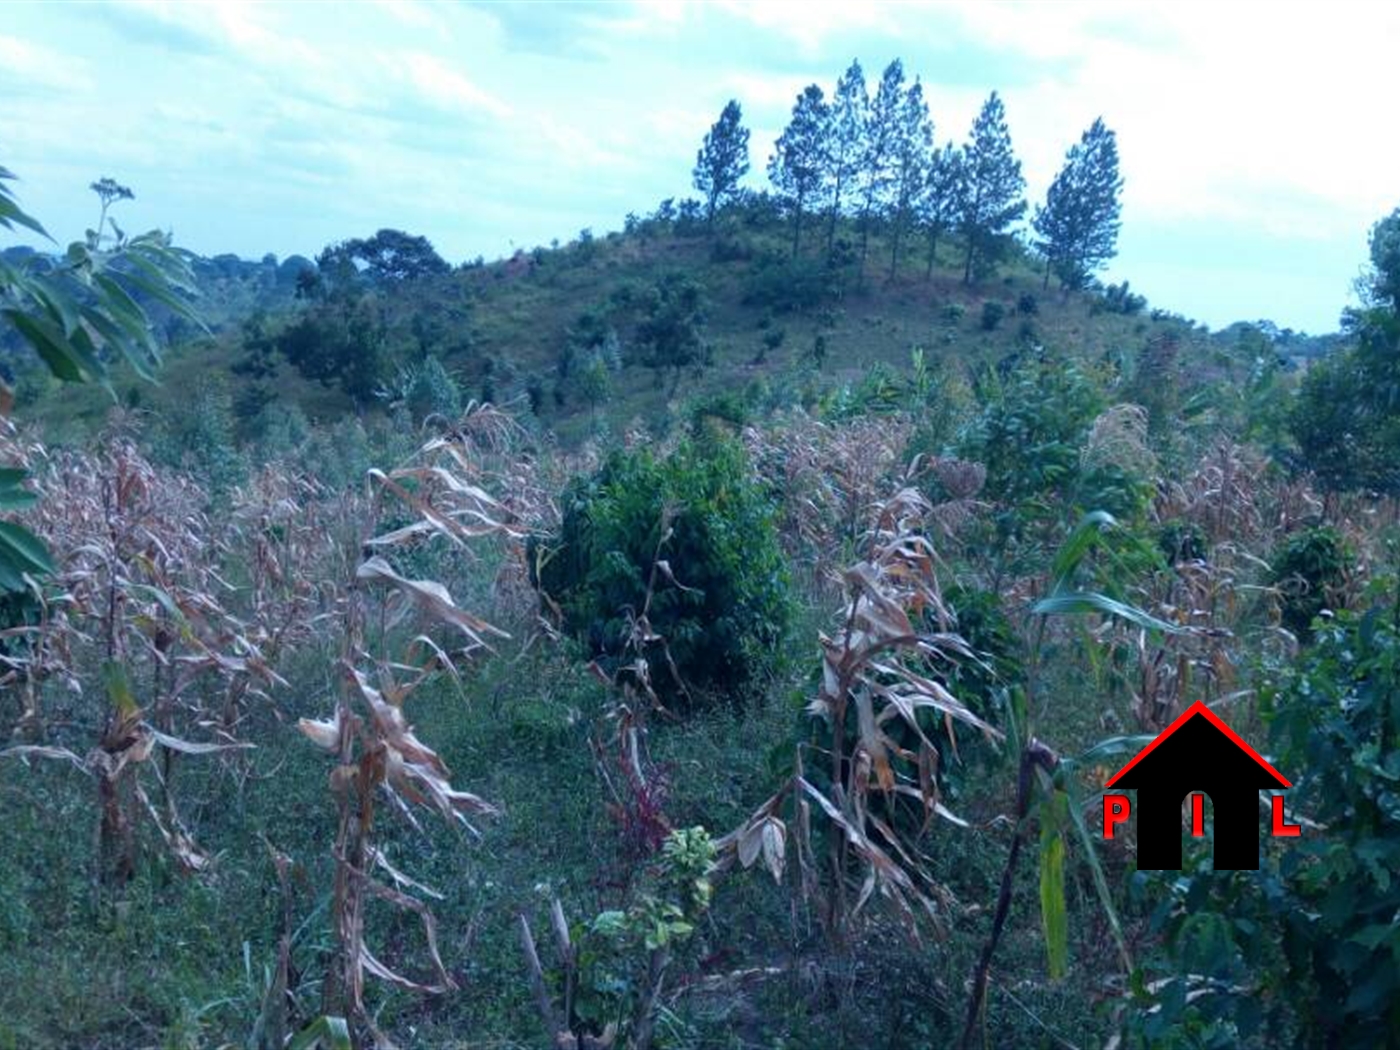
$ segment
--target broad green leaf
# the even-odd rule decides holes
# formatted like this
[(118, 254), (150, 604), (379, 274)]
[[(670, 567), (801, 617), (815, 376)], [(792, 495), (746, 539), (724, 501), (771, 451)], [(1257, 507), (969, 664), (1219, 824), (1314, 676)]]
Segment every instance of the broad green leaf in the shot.
[(0, 556), (21, 567), (22, 571), (37, 575), (47, 575), (55, 572), (55, 566), (49, 553), (45, 546), (32, 532), (14, 523), (0, 521)]
[(133, 694), (129, 678), (124, 667), (116, 662), (107, 662), (103, 668), (103, 677), (105, 689), (109, 700), (121, 721), (130, 721), (140, 717), (141, 709)]
[[(1095, 840), (1091, 837), (1084, 821), (1078, 799), (1068, 794), (1066, 810), (1084, 848), (1085, 856), (1089, 864), (1100, 903), (1109, 922), (1125, 973), (1133, 973), (1133, 965), (1107, 880), (1100, 861)], [(1115, 738), (1119, 740), (1128, 740), (1133, 738)]]
[(1064, 878), (1065, 845), (1063, 833), (1068, 799), (1064, 792), (1056, 790), (1040, 806), (1040, 898), (1042, 922), (1045, 937), (1049, 972), (1052, 979), (1057, 980), (1064, 976), (1068, 963), (1068, 920)]
[(7, 309), (2, 312), (15, 326), (24, 338), (47, 365), (54, 376), (64, 381), (79, 382), (85, 380), (84, 372), (73, 354), (68, 342), (47, 318), (33, 318), (17, 309)]
[(1119, 756), (1135, 754), (1150, 743), (1155, 738), (1150, 735), (1112, 737), (1098, 742), (1072, 760), (1074, 766), (1083, 767), (1101, 764), (1106, 760)]
[[(19, 207), (7, 189), (0, 184), (0, 225), (12, 230), (15, 224), (31, 230), (51, 241), (53, 240), (41, 224), (26, 213)], [(13, 177), (6, 174), (0, 178), (9, 178)]]
[(1099, 510), (1086, 514), (1066, 540), (1052, 563), (1051, 574), (1054, 582), (1051, 590), (1058, 590), (1067, 585), (1070, 578), (1086, 556), (1100, 541), (1103, 530), (1117, 526), (1116, 519), (1108, 512)]
[(1033, 612), (1040, 615), (1069, 615), (1097, 613), (1125, 620), (1145, 628), (1172, 634), (1191, 633), (1185, 628), (1153, 616), (1141, 608), (1119, 601), (1097, 592), (1064, 592), (1052, 594), (1036, 603), (1032, 608)]
[(352, 1046), (347, 1022), (341, 1017), (322, 1015), (302, 1029), (288, 1042), (286, 1050), (350, 1050)]

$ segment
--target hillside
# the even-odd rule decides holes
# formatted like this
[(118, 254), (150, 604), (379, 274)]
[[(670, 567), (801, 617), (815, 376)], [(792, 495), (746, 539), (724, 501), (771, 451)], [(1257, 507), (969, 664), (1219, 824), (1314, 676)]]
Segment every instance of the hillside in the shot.
[[(629, 223), (630, 229), (488, 263), (467, 263), (447, 276), (367, 290), (387, 329), (388, 358), (374, 395), (358, 403), (331, 384), (309, 380), (275, 354), (268, 413), (293, 406), (313, 422), (390, 408), (396, 372), (428, 355), (440, 359), (466, 398), (533, 404), (529, 414), (566, 445), (575, 445), (605, 424), (616, 432), (634, 423), (661, 424), (686, 404), (724, 393), (765, 411), (785, 405), (812, 404), (878, 369), (907, 376), (914, 350), (964, 376), (1039, 348), (1085, 361), (1110, 359), (1127, 372), (1144, 346), (1167, 335), (1179, 343), (1183, 368), (1206, 379), (1241, 365), (1242, 356), (1270, 343), (1252, 326), (1214, 336), (1169, 311), (1148, 308), (1139, 297), (1048, 289), (1033, 261), (1016, 248), (998, 277), (967, 284), (963, 280), (960, 245), (940, 244), (937, 266), (929, 273), (922, 244), (889, 277), (889, 247), (883, 235), (873, 236), (864, 280), (852, 262), (834, 270), (824, 265), (819, 248), (792, 261), (786, 227), (735, 208), (714, 233), (651, 219)], [(116, 381), (121, 400), (162, 417), (188, 409), (191, 390), (219, 387), (234, 396), (245, 383), (234, 367), (247, 355), (245, 323), (256, 316), (261, 330), (276, 334), (308, 306), (294, 298), (289, 265), (244, 263), (241, 270), (227, 260), (198, 266), (207, 338), (179, 324), (167, 366), (155, 388), (129, 374)], [(708, 364), (687, 371), (675, 392), (642, 362), (636, 338), (642, 295), (662, 274), (683, 274), (702, 288)], [(60, 388), (33, 378), (48, 393), (21, 386), (20, 416), (47, 420), (58, 434), (99, 426), (111, 401), (95, 388)], [(560, 365), (587, 314), (618, 337), (608, 390), (595, 409)], [(245, 440), (256, 437), (262, 422), (243, 417), (239, 430)], [(843, 225), (842, 237), (854, 242), (855, 232)], [(820, 337), (826, 355), (813, 352)]]

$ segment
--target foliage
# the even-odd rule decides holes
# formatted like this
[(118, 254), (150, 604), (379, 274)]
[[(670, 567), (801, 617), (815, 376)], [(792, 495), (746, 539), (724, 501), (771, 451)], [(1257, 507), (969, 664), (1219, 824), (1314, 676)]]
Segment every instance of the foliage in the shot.
[[(112, 355), (120, 354), (142, 378), (152, 380), (161, 359), (149, 307), (153, 302), (198, 324), (184, 297), (194, 295), (193, 280), (185, 255), (173, 247), (169, 235), (156, 231), (128, 238), (112, 220), (114, 235), (105, 239), (101, 230), (111, 203), (135, 196), (128, 188), (106, 178), (91, 185), (103, 203), (97, 231), (89, 230), (85, 241), (71, 243), (62, 259), (16, 266), (0, 258), (0, 314), (53, 375), (64, 382), (97, 381), (115, 397), (111, 382)], [(29, 590), (31, 581), (53, 572), (53, 563), (43, 544), (23, 526), (0, 522), (0, 594)], [(0, 226), (9, 231), (21, 226), (52, 241), (42, 224), (21, 209), (8, 185), (16, 176), (0, 165)], [(0, 468), (0, 512), (20, 510), (34, 503), (31, 493), (23, 487), (26, 471), (8, 463)], [(0, 417), (7, 417), (14, 398), (9, 385), (0, 379)]]
[(790, 122), (776, 142), (768, 164), (768, 175), (793, 217), (792, 255), (795, 259), (800, 251), (803, 222), (822, 187), (824, 176), (825, 145), (824, 138), (830, 116), (821, 88), (814, 84), (804, 89), (794, 105)]
[(694, 188), (705, 195), (706, 223), (712, 225), (717, 208), (737, 196), (740, 182), (749, 169), (748, 150), (749, 130), (742, 125), (742, 111), (738, 102), (731, 99), (724, 108), (719, 118), (707, 134), (697, 156), (693, 176)]
[(385, 328), (381, 313), (372, 299), (347, 293), (315, 304), (285, 329), (278, 338), (278, 346), (289, 362), (306, 377), (326, 384), (337, 383), (347, 395), (359, 402), (368, 401), (376, 392), (386, 369)]
[(771, 507), (749, 477), (744, 449), (731, 439), (716, 435), (684, 443), (664, 460), (645, 450), (613, 453), (594, 476), (575, 480), (563, 493), (561, 532), (541, 543), (534, 561), (542, 597), (559, 608), (565, 627), (606, 665), (618, 661), (653, 578), (657, 583), (645, 607), (653, 636), (645, 647), (646, 658), (660, 669), (653, 677), (657, 692), (669, 702), (698, 703), (691, 689), (733, 691), (747, 688), (774, 666), (776, 648), (785, 636), (789, 613), (786, 575), (774, 533)]
[(980, 318), (980, 326), (983, 331), (993, 331), (998, 328), (1006, 313), (1005, 305), (999, 301), (993, 300), (983, 302)]
[[(1001, 735), (949, 692), (936, 669), (946, 661), (974, 658), (941, 595), (933, 548), (919, 530), (932, 508), (915, 490), (905, 488), (879, 506), (867, 537), (866, 558), (848, 569), (844, 578), (847, 598), (835, 636), (821, 635), (822, 661), (819, 692), (805, 710), (811, 721), (810, 740), (798, 740), (791, 779), (741, 826), (721, 840), (721, 847), (747, 869), (760, 861), (778, 880), (783, 877), (788, 837), (795, 839), (803, 894), (820, 893), (823, 928), (832, 942), (844, 943), (858, 914), (875, 892), (894, 908), (914, 936), (923, 917), (941, 930), (949, 893), (932, 877), (917, 839), (934, 816), (965, 825), (941, 800), (940, 778), (947, 752), (932, 739), (943, 731), (955, 747), (955, 722), (975, 728), (991, 741)], [(827, 831), (824, 848), (812, 834), (813, 815)], [(780, 816), (785, 805), (792, 806), (789, 821)], [(935, 631), (917, 626), (915, 620), (936, 625)]]
[(1095, 381), (1076, 364), (1033, 358), (1018, 363), (1002, 383), (987, 375), (980, 376), (978, 386), (984, 403), (979, 417), (959, 445), (959, 456), (983, 463), (987, 469), (986, 493), (1010, 505), (1045, 495), (1067, 486), (1077, 472), (1080, 449), (1104, 401)]
[(1046, 260), (1046, 284), (1053, 270), (1064, 288), (1083, 288), (1095, 270), (1103, 268), (1116, 254), (1116, 241), (1120, 226), (1122, 179), (1119, 174), (1116, 135), (1098, 118), (1067, 153), (1065, 164), (1049, 188), (1045, 205), (1036, 209), (1032, 225), (1039, 239), (1035, 245)]
[(646, 363), (655, 370), (658, 377), (669, 368), (673, 375), (671, 391), (673, 395), (685, 370), (689, 368), (700, 369), (707, 363), (708, 348), (704, 338), (706, 321), (705, 313), (706, 305), (702, 289), (693, 279), (678, 273), (669, 273), (660, 278), (648, 292), (645, 302), (645, 314), (637, 329), (636, 337)]
[(321, 273), (332, 275), (332, 279), (342, 281), (362, 275), (373, 282), (390, 284), (448, 273), (451, 268), (436, 252), (426, 237), (410, 235), (395, 229), (381, 229), (369, 238), (356, 238), (328, 246), (317, 259)]
[(1272, 558), (1270, 579), (1280, 596), (1283, 624), (1299, 638), (1311, 638), (1313, 621), (1325, 609), (1336, 609), (1353, 559), (1339, 533), (1331, 527), (1316, 527), (1302, 530), (1289, 536)]
[(1003, 103), (995, 90), (984, 104), (973, 126), (971, 135), (961, 154), (959, 225), (966, 242), (964, 281), (970, 284), (974, 277), (984, 277), (992, 273), (1004, 243), (1002, 239), (1011, 224), (1021, 218), (1027, 206), (1023, 198), (1024, 184), (1020, 163), (1014, 156)]
[(1400, 1023), (1400, 978), (1395, 963), (1398, 932), (1393, 918), (1400, 903), (1400, 798), (1393, 787), (1400, 772), (1400, 637), (1392, 608), (1379, 607), (1360, 615), (1345, 613), (1319, 628), (1317, 643), (1296, 669), (1285, 671), (1265, 693), (1264, 706), (1281, 765), (1295, 782), (1287, 804), (1293, 819), (1304, 818), (1303, 834), (1265, 853), (1260, 871), (1212, 872), (1199, 850), (1182, 873), (1141, 873), (1139, 893), (1158, 902), (1151, 915), (1160, 946), (1134, 990), (1135, 1008), (1122, 1013), (1130, 1045), (1174, 1047), (1308, 1045), (1355, 1049), (1388, 1045)]

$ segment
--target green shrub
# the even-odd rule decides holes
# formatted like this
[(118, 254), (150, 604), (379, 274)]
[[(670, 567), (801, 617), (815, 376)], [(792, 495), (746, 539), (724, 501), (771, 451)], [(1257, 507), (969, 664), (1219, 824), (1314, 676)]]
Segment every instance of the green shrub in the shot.
[(1282, 624), (1302, 639), (1311, 638), (1311, 623), (1323, 609), (1333, 605), (1346, 578), (1351, 557), (1339, 533), (1331, 527), (1319, 527), (1301, 531), (1290, 536), (1275, 555), (1272, 562), (1271, 580), (1281, 596)]
[[(746, 455), (738, 441), (715, 434), (685, 443), (664, 460), (645, 450), (615, 452), (593, 477), (576, 479), (563, 493), (561, 534), (532, 542), (531, 566), (538, 566), (535, 582), (561, 609), (565, 629), (583, 642), (590, 655), (611, 670), (631, 661), (624, 654), (629, 628), (628, 615), (643, 611), (654, 559), (664, 559), (671, 573), (657, 572), (648, 616), (652, 628), (668, 650), (686, 687), (707, 691), (739, 691), (772, 668), (789, 619), (788, 581), (769, 506), (750, 475)], [(655, 688), (666, 702), (685, 702), (670, 673), (661, 641), (645, 646)]]
[(1157, 546), (1170, 565), (1174, 565), (1188, 561), (1204, 560), (1208, 552), (1207, 540), (1203, 530), (1197, 524), (1179, 519), (1175, 519), (1162, 523), (1157, 532)]
[(988, 372), (978, 377), (974, 391), (983, 403), (982, 413), (959, 443), (958, 456), (983, 463), (987, 468), (986, 493), (994, 499), (1013, 504), (1069, 486), (1074, 480), (1080, 464), (1080, 449), (1092, 423), (1102, 407), (1103, 395), (1091, 376), (1071, 363), (1048, 360), (1015, 361), (1003, 381)]
[(782, 257), (766, 257), (755, 261), (752, 271), (744, 280), (741, 299), (745, 305), (763, 307), (778, 313), (813, 310), (832, 298), (837, 286), (834, 276), (819, 260), (804, 258), (793, 259)]
[(1124, 1012), (1128, 1047), (1176, 1048), (1297, 1046), (1358, 1050), (1394, 1046), (1400, 1027), (1400, 930), (1395, 921), (1400, 886), (1400, 797), (1394, 786), (1400, 763), (1400, 640), (1390, 607), (1359, 616), (1345, 612), (1317, 630), (1317, 643), (1295, 668), (1261, 691), (1261, 710), (1270, 727), (1271, 755), (1294, 786), (1285, 796), (1287, 820), (1311, 819), (1298, 838), (1263, 839), (1260, 870), (1211, 871), (1208, 842), (1187, 838), (1182, 872), (1139, 872), (1137, 891), (1152, 907), (1150, 953), (1141, 963), (1157, 979), (1135, 992), (1133, 1008)]
[(983, 331), (994, 331), (1000, 324), (1006, 314), (1006, 307), (999, 301), (985, 301), (983, 305), (981, 314), (980, 325)]

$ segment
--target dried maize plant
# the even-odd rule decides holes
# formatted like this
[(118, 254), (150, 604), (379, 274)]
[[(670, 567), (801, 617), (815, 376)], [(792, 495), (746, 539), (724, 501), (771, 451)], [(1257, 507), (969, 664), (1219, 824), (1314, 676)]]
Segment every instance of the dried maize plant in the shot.
[[(338, 811), (333, 917), (341, 954), (325, 986), (326, 1014), (347, 1017), (377, 1045), (390, 1045), (364, 1008), (365, 974), (411, 991), (434, 995), (456, 987), (438, 952), (433, 916), (422, 898), (440, 895), (395, 868), (374, 842), (378, 800), (384, 799), (416, 826), (412, 807), (434, 810), (451, 823), (473, 830), (467, 818), (496, 812), (487, 801), (452, 786), (450, 770), (439, 755), (415, 735), (404, 711), (406, 699), (427, 679), (440, 671), (456, 676), (462, 663), (490, 648), (489, 638), (508, 635), (457, 605), (446, 586), (436, 580), (410, 579), (389, 560), (398, 553), (438, 541), (467, 552), (473, 543), (487, 537), (521, 538), (512, 510), (482, 487), (493, 479), (492, 459), (503, 452), (513, 421), (490, 407), (474, 406), (455, 428), (425, 444), (410, 460), (394, 470), (369, 472), (376, 494), (363, 547), (366, 555), (354, 572), (345, 605), (343, 684), (334, 712), (324, 721), (301, 719), (299, 729), (336, 759), (330, 780)], [(430, 975), (415, 980), (380, 961), (365, 940), (365, 914), (371, 898), (417, 913), (423, 924)], [(373, 536), (380, 502), (389, 498), (414, 514), (411, 523)], [(379, 628), (375, 656), (368, 654), (367, 634), (374, 624)], [(456, 639), (435, 638), (425, 623), (449, 630)]]
[[(1275, 487), (1267, 478), (1268, 462), (1263, 456), (1239, 445), (1222, 440), (1205, 456), (1197, 470), (1183, 481), (1161, 481), (1152, 509), (1153, 517), (1160, 522), (1179, 520), (1191, 523), (1201, 529), (1209, 543), (1233, 542), (1253, 547), (1279, 522), (1270, 520), (1261, 500)], [(1286, 521), (1298, 508), (1279, 506), (1275, 512)]]
[(1086, 469), (1108, 465), (1116, 466), (1138, 477), (1150, 477), (1155, 473), (1157, 465), (1156, 457), (1150, 449), (1148, 432), (1149, 420), (1147, 411), (1140, 406), (1128, 403), (1119, 403), (1108, 408), (1095, 419), (1081, 453), (1081, 466)]
[[(935, 816), (963, 825), (941, 800), (938, 779), (944, 749), (933, 738), (946, 735), (947, 746), (956, 754), (958, 722), (995, 741), (1002, 735), (956, 699), (929, 669), (945, 661), (976, 658), (955, 630), (953, 613), (944, 603), (937, 576), (937, 555), (925, 530), (932, 507), (919, 492), (905, 487), (877, 509), (874, 526), (864, 539), (865, 558), (846, 570), (841, 580), (847, 596), (838, 632), (822, 636), (822, 685), (807, 709), (814, 721), (813, 741), (797, 746), (793, 776), (747, 822), (718, 843), (727, 862), (749, 867), (760, 861), (777, 878), (782, 878), (789, 839), (795, 844), (804, 892), (821, 896), (823, 924), (836, 943), (844, 942), (852, 922), (876, 893), (894, 906), (915, 934), (922, 913), (941, 929), (941, 910), (952, 898), (928, 873), (923, 837)], [(827, 828), (823, 845), (813, 833), (813, 806)]]
[(659, 651), (665, 666), (658, 669), (689, 702), (689, 693), (665, 639), (651, 625), (650, 614), (654, 594), (661, 581), (683, 590), (690, 590), (676, 576), (662, 553), (673, 534), (674, 509), (666, 506), (662, 512), (660, 535), (654, 553), (641, 610), (625, 610), (627, 629), (619, 665), (611, 678), (596, 661), (590, 664), (591, 672), (614, 691), (604, 722), (613, 727), (609, 742), (595, 736), (590, 739), (597, 774), (610, 798), (607, 809), (620, 826), (627, 851), (638, 858), (655, 854), (673, 828), (664, 810), (669, 792), (668, 772), (652, 761), (647, 745), (649, 716), (654, 712), (668, 714), (653, 685), (653, 665), (647, 654)]
[(780, 494), (778, 521), (785, 548), (800, 559), (799, 564), (812, 564), (819, 579), (829, 576), (848, 556), (870, 512), (890, 482), (913, 427), (903, 417), (864, 418), (838, 424), (826, 424), (794, 412), (781, 424), (764, 428), (750, 427), (744, 431), (744, 440), (756, 471), (772, 491)]
[[(55, 712), (41, 711), (38, 700), (28, 705), (26, 731), (45, 740), (44, 745), (20, 745), (0, 754), (64, 759), (94, 776), (101, 815), (97, 862), (100, 883), (118, 887), (132, 875), (136, 861), (136, 826), (145, 813), (174, 857), (188, 870), (202, 871), (210, 864), (181, 821), (172, 789), (178, 758), (246, 748), (216, 714), (216, 697), (285, 684), (244, 634), (245, 626), (224, 604), (232, 589), (218, 573), (230, 536), (207, 519), (205, 494), (188, 478), (153, 468), (125, 437), (116, 436), (99, 457), (70, 454), (53, 458), (39, 482), (43, 497), (27, 521), (54, 553), (58, 570), (44, 588), (44, 616), (29, 638), (29, 670), (65, 681), (69, 688)], [(104, 682), (105, 710), (94, 711), (77, 683), (96, 678)], [(62, 675), (52, 675), (57, 653), (67, 661)], [(83, 736), (97, 739), (81, 756)]]
[(905, 482), (912, 483), (927, 473), (933, 477), (947, 498), (930, 507), (928, 518), (948, 540), (955, 540), (966, 526), (974, 520), (978, 514), (987, 510), (989, 505), (976, 499), (986, 482), (986, 468), (983, 464), (951, 457), (933, 457), (920, 454), (912, 460), (905, 474)]

